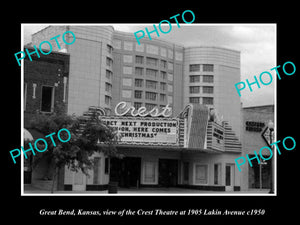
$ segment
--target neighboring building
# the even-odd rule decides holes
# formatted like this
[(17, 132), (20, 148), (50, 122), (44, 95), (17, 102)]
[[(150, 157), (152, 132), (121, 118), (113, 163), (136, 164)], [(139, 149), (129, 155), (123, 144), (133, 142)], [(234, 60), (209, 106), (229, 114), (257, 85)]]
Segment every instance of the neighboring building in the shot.
[[(70, 54), (70, 72), (68, 106), (68, 113), (71, 114), (81, 115), (87, 110), (89, 106), (100, 106), (104, 108), (109, 112), (111, 108), (112, 90), (106, 88), (106, 84), (112, 86), (113, 73), (112, 68), (113, 64), (112, 47), (113, 28), (109, 26), (50, 26), (32, 35), (32, 44), (37, 45), (41, 42), (46, 40), (52, 43), (53, 50), (66, 52)], [(50, 38), (58, 35), (62, 35), (66, 30), (70, 30), (75, 34), (76, 38), (74, 44), (68, 45), (62, 41), (62, 38), (58, 38), (61, 49), (60, 50), (54, 39), (50, 41)], [(67, 43), (70, 43), (69, 39), (74, 37), (68, 33), (65, 36)]]
[[(23, 107), (24, 111), (24, 128), (30, 132), (34, 139), (43, 138), (48, 134), (43, 134), (30, 127), (30, 121), (35, 113), (51, 114), (59, 107), (62, 109), (67, 106), (68, 96), (69, 61), (70, 57), (68, 53), (51, 52), (53, 53), (46, 55), (40, 54), (40, 59), (36, 55), (32, 55), (32, 62), (26, 57), (24, 60), (24, 103)], [(32, 165), (35, 158), (31, 155), (28, 160), (25, 160), (25, 183), (31, 183), (36, 186), (41, 185), (45, 188), (45, 182), (41, 182), (41, 180), (50, 178), (52, 172), (50, 166), (50, 160), (43, 158), (38, 164), (36, 168), (32, 171)], [(35, 49), (29, 46), (23, 46), (29, 50), (29, 52), (33, 52)], [(52, 185), (50, 181), (48, 185)]]
[[(268, 145), (267, 141), (269, 136), (263, 137), (264, 132), (268, 131), (268, 122), (271, 121), (275, 124), (274, 109), (274, 105), (262, 105), (264, 106), (244, 107), (242, 113), (243, 117), (242, 128), (243, 133), (242, 138), (242, 142), (243, 150), (242, 154), (246, 159), (246, 154), (249, 154), (249, 158), (255, 157), (254, 152), (255, 150), (259, 155), (259, 150), (263, 147)], [(270, 189), (271, 166), (272, 160), (264, 161), (262, 159), (262, 163), (258, 163), (256, 159), (253, 159), (251, 162), (253, 166), (251, 167), (248, 162), (242, 165), (241, 171), (237, 173), (241, 173), (243, 178), (242, 190), (257, 189)], [(271, 154), (267, 151), (263, 151), (263, 155), (266, 159)]]

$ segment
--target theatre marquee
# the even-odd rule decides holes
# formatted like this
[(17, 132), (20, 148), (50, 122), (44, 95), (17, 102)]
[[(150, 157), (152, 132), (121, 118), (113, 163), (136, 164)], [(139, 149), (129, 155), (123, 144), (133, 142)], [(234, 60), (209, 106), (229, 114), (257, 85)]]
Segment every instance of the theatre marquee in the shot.
[(183, 119), (177, 118), (164, 118), (142, 117), (108, 116), (101, 116), (100, 119), (107, 125), (116, 129), (120, 138), (120, 144), (137, 145), (149, 145), (172, 146), (183, 146), (184, 142), (184, 123)]

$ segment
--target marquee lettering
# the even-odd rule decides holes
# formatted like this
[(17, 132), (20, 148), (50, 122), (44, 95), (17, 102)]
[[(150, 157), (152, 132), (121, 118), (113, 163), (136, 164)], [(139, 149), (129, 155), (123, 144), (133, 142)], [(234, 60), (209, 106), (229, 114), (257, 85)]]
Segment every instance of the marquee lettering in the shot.
[(172, 109), (167, 105), (164, 107), (163, 107), (161, 112), (159, 112), (159, 108), (158, 107), (154, 107), (154, 108), (147, 112), (147, 109), (144, 107), (140, 107), (137, 111), (134, 106), (129, 107), (126, 102), (120, 102), (116, 105), (115, 110), (115, 114), (118, 116), (126, 115), (127, 113), (131, 113), (132, 116), (139, 116), (144, 117), (149, 115), (153, 117), (163, 116), (166, 117), (170, 117), (172, 113)]

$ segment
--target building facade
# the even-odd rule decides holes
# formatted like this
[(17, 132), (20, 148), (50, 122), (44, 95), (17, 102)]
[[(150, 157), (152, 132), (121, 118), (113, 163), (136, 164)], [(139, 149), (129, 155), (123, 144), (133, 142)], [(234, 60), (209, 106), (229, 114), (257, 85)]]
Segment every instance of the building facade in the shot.
[[(97, 190), (107, 189), (109, 181), (116, 181), (120, 187), (132, 188), (147, 187), (180, 187), (204, 190), (227, 191), (239, 191), (241, 188), (241, 176), (234, 164), (234, 159), (241, 155), (242, 145), (226, 121), (219, 121), (214, 113), (206, 106), (198, 104), (190, 104), (176, 117), (163, 116), (161, 117), (150, 117), (126, 115), (118, 116), (111, 116), (99, 114), (99, 118), (103, 121), (103, 123), (112, 127), (118, 132), (120, 139), (117, 145), (118, 153), (124, 156), (121, 158), (109, 158), (102, 153), (96, 153), (92, 156), (95, 160), (94, 167), (89, 172), (89, 176), (84, 175), (82, 172), (75, 172), (66, 168), (64, 175), (64, 190), (74, 191)], [(91, 111), (84, 113), (85, 118), (92, 113)], [(90, 107), (91, 110), (96, 107)]]
[[(242, 156), (246, 157), (247, 153), (251, 159), (254, 155), (254, 151), (259, 152), (259, 148), (260, 149), (265, 146), (268, 146), (268, 140), (269, 136), (268, 129), (268, 124), (270, 120), (275, 124), (274, 111), (274, 105), (266, 105), (262, 106), (246, 107), (242, 109), (243, 121), (241, 127), (243, 131), (242, 140), (243, 149)], [(263, 162), (258, 163), (256, 159), (251, 161), (252, 162), (252, 166), (248, 163), (244, 164), (241, 171), (244, 181), (242, 186), (242, 190), (259, 189), (270, 189), (270, 185), (271, 169), (272, 160), (264, 161), (266, 160), (260, 160)], [(271, 154), (267, 151), (262, 152), (264, 158), (268, 158)], [(272, 143), (274, 142), (274, 134), (273, 132)]]
[[(41, 54), (39, 58), (33, 54), (31, 62), (28, 58), (24, 59), (24, 89), (23, 98), (24, 122), (23, 126), (31, 134), (34, 139), (43, 138), (48, 134), (43, 134), (31, 127), (31, 121), (36, 113), (45, 114), (49, 114), (59, 110), (65, 110), (68, 102), (68, 91), (69, 69), (69, 63), (70, 55), (67, 53), (57, 52), (53, 52), (48, 55), (43, 55)], [(34, 167), (36, 158), (31, 153), (27, 153), (28, 157), (24, 164), (24, 172), (25, 176), (24, 183), (29, 184), (30, 183), (38, 187), (46, 188), (51, 186), (51, 182), (45, 182), (43, 181), (52, 178), (51, 159), (45, 157)], [(23, 46), (31, 52), (35, 49), (29, 46)]]
[[(172, 113), (169, 118), (178, 119), (188, 104), (193, 105), (194, 119), (183, 119), (184, 129), (180, 134), (186, 138), (182, 146), (176, 144), (166, 147), (163, 143), (152, 146), (155, 141), (145, 146), (145, 140), (138, 144), (121, 146), (117, 147), (126, 157), (121, 161), (114, 159), (110, 161), (102, 153), (96, 156), (97, 166), (90, 172), (94, 175), (87, 177), (83, 174), (66, 170), (64, 176), (66, 190), (98, 190), (106, 187), (111, 176), (122, 177), (118, 181), (121, 186), (130, 186), (151, 185), (196, 187), (200, 189), (227, 190), (240, 190), (242, 182), (237, 170), (234, 165), (234, 159), (241, 154), (240, 138), (241, 134), (241, 109), (240, 98), (234, 91), (234, 84), (240, 81), (240, 52), (233, 50), (215, 47), (187, 47), (157, 38), (150, 40), (142, 39), (139, 46), (133, 34), (129, 33), (116, 31), (110, 26), (50, 26), (32, 35), (32, 44), (36, 45), (45, 40), (51, 42), (54, 51), (67, 52), (70, 56), (69, 72), (68, 101), (67, 109), (69, 114), (83, 115), (92, 106), (103, 108), (107, 116), (116, 116), (115, 109), (119, 102), (125, 102), (128, 107), (140, 108), (145, 107), (147, 111), (154, 109), (162, 110), (166, 107), (170, 107)], [(59, 49), (53, 37), (66, 31), (71, 31), (76, 35), (76, 40), (71, 46), (61, 41)], [(209, 123), (209, 115), (212, 110), (217, 116), (219, 129)], [(208, 137), (213, 134), (219, 138), (216, 145), (218, 149), (210, 150), (207, 146), (213, 142)], [(69, 44), (68, 39), (74, 37), (67, 34), (66, 39)], [(162, 137), (175, 138), (167, 135)], [(180, 130), (178, 125), (174, 130)]]
[[(145, 106), (148, 110), (155, 106), (162, 107), (168, 104), (171, 106), (175, 117), (189, 103), (203, 104), (215, 109), (222, 119), (229, 121), (235, 132), (240, 138), (241, 108), (240, 97), (234, 92), (234, 84), (240, 81), (240, 51), (216, 47), (187, 47), (157, 38), (150, 40), (142, 39), (139, 46), (135, 38), (131, 33), (116, 31), (110, 26), (50, 26), (32, 35), (32, 43), (36, 45), (45, 40), (52, 42), (53, 50), (66, 52), (70, 53), (70, 72), (68, 113), (82, 115), (91, 105), (104, 108), (111, 113), (117, 102), (124, 101), (136, 107)], [(69, 30), (75, 34), (76, 40), (74, 44), (68, 45), (61, 41), (59, 50), (55, 41), (48, 39)], [(66, 37), (72, 38), (71, 34)]]

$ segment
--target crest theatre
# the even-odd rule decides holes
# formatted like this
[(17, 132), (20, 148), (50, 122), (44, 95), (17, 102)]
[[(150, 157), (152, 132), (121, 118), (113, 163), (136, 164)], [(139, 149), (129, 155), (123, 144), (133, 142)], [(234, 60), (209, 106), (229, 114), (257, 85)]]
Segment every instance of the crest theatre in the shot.
[(114, 115), (106, 115), (103, 109), (94, 107), (90, 107), (88, 112), (84, 113), (87, 117), (93, 110), (99, 112), (99, 119), (105, 124), (115, 129), (118, 137), (117, 150), (124, 157), (120, 158), (109, 158), (102, 153), (98, 153), (94, 155), (95, 162), (94, 169), (90, 171), (90, 176), (70, 171), (66, 167), (65, 174), (65, 190), (102, 190), (107, 189), (109, 181), (117, 181), (119, 187), (131, 188), (154, 187), (180, 187), (206, 190), (227, 191), (240, 190), (240, 179), (233, 160), (241, 154), (241, 144), (227, 121), (220, 121), (214, 113), (206, 106), (198, 104), (189, 104), (176, 116), (172, 116), (172, 110), (167, 106), (159, 109), (155, 108), (147, 111), (145, 107), (136, 109), (132, 106), (128, 106), (125, 102), (121, 102), (116, 105)]

